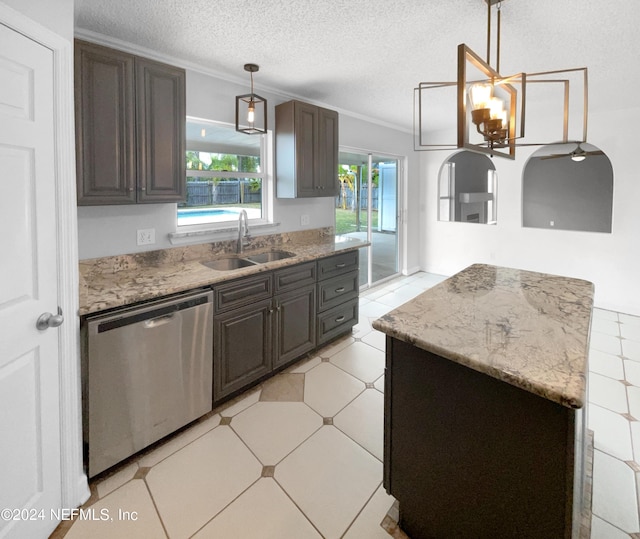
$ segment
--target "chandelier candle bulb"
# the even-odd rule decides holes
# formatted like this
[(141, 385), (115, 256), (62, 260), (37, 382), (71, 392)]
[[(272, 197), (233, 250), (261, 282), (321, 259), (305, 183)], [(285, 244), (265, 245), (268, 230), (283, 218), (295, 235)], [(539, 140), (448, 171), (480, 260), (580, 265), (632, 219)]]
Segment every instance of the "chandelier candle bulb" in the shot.
[(501, 99), (496, 97), (492, 97), (489, 102), (490, 114), (491, 119), (501, 119), (505, 115), (504, 104)]
[(492, 86), (489, 84), (475, 84), (470, 87), (469, 94), (473, 110), (488, 108), (488, 104), (492, 98), (493, 90)]

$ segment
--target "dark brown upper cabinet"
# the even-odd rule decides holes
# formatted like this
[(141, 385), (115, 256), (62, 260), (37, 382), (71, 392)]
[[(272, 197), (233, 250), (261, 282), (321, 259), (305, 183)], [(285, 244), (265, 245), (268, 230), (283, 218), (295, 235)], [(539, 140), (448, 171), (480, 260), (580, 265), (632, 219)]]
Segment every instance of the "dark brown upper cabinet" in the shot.
[(100, 205), (175, 202), (184, 200), (186, 184), (184, 165), (186, 108), (185, 103), (185, 71), (178, 68), (91, 43), (75, 40), (75, 90), (77, 185), (78, 205)]
[(294, 100), (275, 106), (276, 116), (276, 163), (277, 197), (284, 198), (323, 197), (338, 195), (338, 112), (324, 108)]

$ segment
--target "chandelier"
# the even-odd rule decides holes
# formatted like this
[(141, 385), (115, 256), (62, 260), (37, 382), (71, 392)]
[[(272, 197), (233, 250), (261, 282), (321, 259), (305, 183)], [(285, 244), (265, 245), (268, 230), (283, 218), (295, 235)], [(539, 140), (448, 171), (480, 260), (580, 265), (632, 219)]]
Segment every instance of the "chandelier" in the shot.
[[(587, 67), (532, 73), (522, 72), (507, 76), (500, 75), (500, 48), (501, 0), (485, 0), (488, 10), (487, 35), (487, 57), (486, 62), (465, 44), (458, 45), (457, 80), (448, 82), (421, 82), (414, 90), (414, 149), (420, 151), (462, 148), (514, 159), (516, 146), (543, 145), (552, 142), (585, 142), (587, 134)], [(433, 120), (446, 102), (444, 92), (451, 101), (451, 90), (455, 90), (457, 117), (457, 142), (438, 143), (431, 140), (436, 124)], [(545, 117), (544, 125), (534, 125), (535, 135), (547, 139), (543, 142), (531, 142), (525, 138), (525, 118), (528, 106), (532, 108), (534, 118)], [(496, 57), (496, 68), (490, 66), (492, 9), (495, 5), (497, 22)], [(535, 95), (539, 103), (527, 102), (527, 93)], [(568, 122), (573, 117), (581, 117), (582, 122)]]

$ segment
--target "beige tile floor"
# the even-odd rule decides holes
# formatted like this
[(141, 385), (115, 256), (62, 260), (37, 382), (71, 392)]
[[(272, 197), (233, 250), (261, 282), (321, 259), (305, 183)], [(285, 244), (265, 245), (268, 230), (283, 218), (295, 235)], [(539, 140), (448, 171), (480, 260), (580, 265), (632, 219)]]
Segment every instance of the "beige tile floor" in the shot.
[[(292, 539), (313, 538), (382, 539), (391, 537), (379, 526), (393, 502), (382, 487), (384, 337), (371, 328), (371, 321), (441, 281), (441, 276), (422, 273), (390, 281), (361, 295), (360, 321), (352, 333), (221, 408), (170, 439), (135, 458), (91, 485), (93, 494), (86, 506), (98, 514), (105, 508), (113, 521), (81, 520), (60, 527), (53, 536), (69, 539), (101, 538)], [(592, 539), (640, 538), (638, 483), (640, 476), (640, 318), (595, 308), (592, 329), (588, 412), (590, 428), (595, 432)]]

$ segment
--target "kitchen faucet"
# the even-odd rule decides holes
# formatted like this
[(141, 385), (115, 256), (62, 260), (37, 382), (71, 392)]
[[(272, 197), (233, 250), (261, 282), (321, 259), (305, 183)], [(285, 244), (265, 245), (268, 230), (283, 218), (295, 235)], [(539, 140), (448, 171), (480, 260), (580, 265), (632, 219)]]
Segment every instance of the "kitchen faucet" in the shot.
[(242, 254), (245, 246), (249, 244), (249, 235), (248, 218), (246, 210), (242, 209), (239, 214), (238, 225), (237, 254)]

